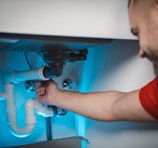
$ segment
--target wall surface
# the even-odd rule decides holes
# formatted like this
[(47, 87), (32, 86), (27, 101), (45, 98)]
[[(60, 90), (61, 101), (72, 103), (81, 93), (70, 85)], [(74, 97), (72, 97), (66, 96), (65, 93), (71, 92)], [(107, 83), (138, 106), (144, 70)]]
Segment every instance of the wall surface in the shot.
[[(137, 41), (123, 40), (114, 40), (112, 43), (94, 48), (89, 49), (89, 56), (87, 61), (83, 70), (83, 74), (82, 78), (84, 82), (85, 91), (90, 92), (96, 91), (113, 90), (118, 90), (128, 92), (140, 88), (154, 78), (153, 69), (152, 64), (148, 60), (144, 59), (140, 59), (138, 55), (139, 46)], [(158, 134), (158, 125), (154, 123), (147, 123), (125, 122), (101, 122), (85, 118), (85, 127), (86, 131), (85, 134), (90, 143), (87, 146), (87, 148), (121, 148), (156, 148), (158, 144), (157, 138)]]

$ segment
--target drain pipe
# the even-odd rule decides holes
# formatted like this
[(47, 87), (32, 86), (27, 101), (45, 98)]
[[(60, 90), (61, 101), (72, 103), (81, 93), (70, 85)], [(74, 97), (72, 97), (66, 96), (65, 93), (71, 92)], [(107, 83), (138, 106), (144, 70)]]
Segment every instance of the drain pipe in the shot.
[(50, 79), (48, 78), (46, 78), (45, 75), (45, 71), (46, 67), (40, 67), (42, 68), (29, 70), (23, 71), (15, 71), (11, 73), (7, 76), (7, 80), (10, 82), (15, 84), (16, 83), (17, 83), (29, 80), (40, 80), (45, 81)]
[(21, 128), (18, 126), (17, 121), (16, 112), (16, 108), (14, 100), (14, 85), (12, 84), (6, 84), (5, 87), (6, 92), (4, 93), (0, 93), (0, 98), (5, 98), (7, 102), (7, 118), (10, 131), (14, 136), (19, 137), (25, 137), (29, 135), (30, 135), (33, 130), (35, 126), (36, 120), (34, 113), (34, 111), (39, 115), (43, 116), (44, 117), (51, 117), (56, 115), (56, 114), (53, 109), (54, 108), (50, 108), (46, 107), (46, 105), (41, 104), (38, 100), (34, 99), (28, 99), (25, 105), (25, 112), (26, 116), (25, 121), (25, 127)]
[(52, 67), (42, 67), (37, 69), (33, 69), (24, 71), (15, 71), (11, 73), (7, 76), (7, 80), (10, 82), (15, 84), (16, 83), (17, 83), (29, 80), (40, 80), (45, 81), (51, 79), (49, 78), (54, 78), (60, 76), (62, 73), (62, 68), (59, 66), (54, 67), (56, 68)]
[(16, 112), (16, 108), (14, 100), (14, 85), (12, 84), (7, 84), (5, 85), (5, 89), (6, 93), (5, 91), (6, 105), (7, 105), (6, 107), (7, 117), (9, 128), (11, 133), (17, 137), (25, 137), (29, 135), (32, 131), (34, 128), (36, 121), (35, 116), (34, 118), (33, 106), (29, 105), (27, 105), (26, 111), (26, 115), (25, 124), (26, 126), (23, 128), (18, 127), (17, 123)]

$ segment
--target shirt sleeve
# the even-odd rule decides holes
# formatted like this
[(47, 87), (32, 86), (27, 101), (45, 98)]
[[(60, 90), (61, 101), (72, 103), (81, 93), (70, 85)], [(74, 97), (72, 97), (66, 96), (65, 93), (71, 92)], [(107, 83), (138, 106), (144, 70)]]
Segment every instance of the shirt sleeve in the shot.
[(140, 102), (143, 107), (150, 115), (156, 119), (158, 119), (158, 78), (155, 78), (155, 79), (148, 83), (147, 85), (140, 89), (139, 96)]

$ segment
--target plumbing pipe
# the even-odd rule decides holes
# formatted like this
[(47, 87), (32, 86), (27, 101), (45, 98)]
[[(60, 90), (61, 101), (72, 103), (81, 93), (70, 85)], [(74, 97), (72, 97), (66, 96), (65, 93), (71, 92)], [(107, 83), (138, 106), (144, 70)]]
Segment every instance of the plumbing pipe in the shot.
[(7, 76), (7, 80), (8, 80), (13, 83), (17, 83), (28, 80), (41, 80), (45, 81), (50, 79), (46, 77), (45, 77), (44, 73), (45, 67), (40, 67), (42, 68), (32, 70), (20, 71), (15, 71), (11, 73)]
[(30, 124), (26, 126), (24, 127), (26, 128), (20, 128), (15, 124), (11, 124), (10, 127), (10, 131), (12, 134), (13, 135), (17, 137), (23, 138), (29, 136), (33, 130), (35, 126), (35, 124), (33, 123), (31, 124)]
[(34, 128), (36, 121), (36, 120), (34, 116), (33, 106), (32, 104), (26, 103), (25, 108), (26, 112), (25, 127), (23, 128), (18, 127), (17, 122), (16, 112), (16, 108), (14, 100), (14, 85), (12, 84), (6, 84), (5, 87), (6, 92), (5, 96), (7, 103), (6, 102), (7, 108), (7, 119), (9, 124), (8, 124), (10, 128), (9, 128), (11, 133), (16, 136), (19, 137), (25, 137), (29, 135), (31, 133)]
[(32, 99), (27, 100), (26, 104), (25, 105), (25, 111), (26, 115), (25, 122), (25, 126), (22, 128), (18, 127), (17, 122), (16, 112), (16, 108), (14, 100), (14, 85), (12, 84), (6, 84), (5, 87), (6, 92), (4, 96), (5, 96), (7, 103), (7, 118), (9, 125), (11, 133), (17, 137), (25, 137), (29, 135), (31, 133), (35, 126), (36, 120), (34, 113), (34, 109), (35, 109), (37, 114), (46, 117), (51, 117), (55, 115), (53, 108), (48, 108), (44, 105), (41, 104), (38, 100)]

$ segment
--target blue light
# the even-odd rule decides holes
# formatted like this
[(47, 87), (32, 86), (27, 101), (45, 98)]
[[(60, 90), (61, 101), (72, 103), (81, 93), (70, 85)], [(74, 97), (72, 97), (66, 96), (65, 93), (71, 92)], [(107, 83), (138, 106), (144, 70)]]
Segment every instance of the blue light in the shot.
[[(89, 91), (91, 84), (91, 80), (93, 76), (94, 72), (92, 75), (93, 67), (94, 63), (95, 51), (94, 49), (90, 49), (88, 52), (87, 60), (83, 62), (82, 67), (82, 72), (80, 78), (80, 80), (78, 86), (78, 92), (84, 93), (89, 92)], [(80, 136), (86, 138), (86, 121), (87, 123), (86, 117), (82, 116), (77, 114), (76, 117), (76, 124), (77, 136)], [(86, 148), (87, 142), (83, 141), (82, 144), (82, 148)]]
[(30, 135), (32, 133), (20, 134), (16, 133), (11, 130), (10, 131), (12, 134), (13, 135), (16, 137), (20, 138), (24, 138)]

